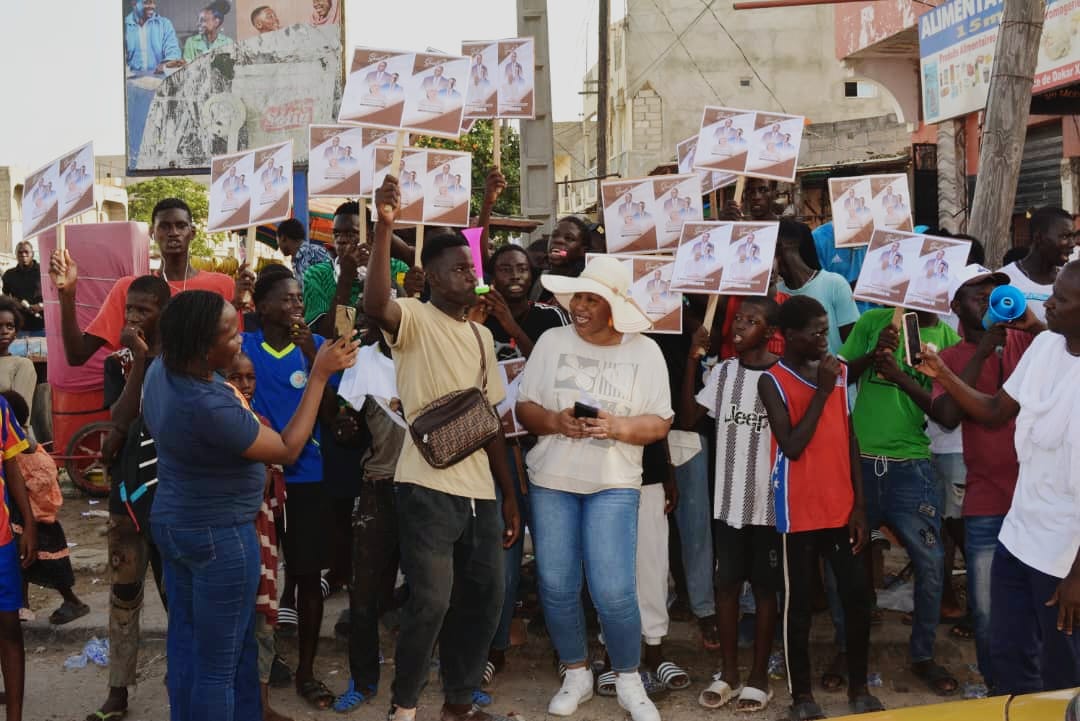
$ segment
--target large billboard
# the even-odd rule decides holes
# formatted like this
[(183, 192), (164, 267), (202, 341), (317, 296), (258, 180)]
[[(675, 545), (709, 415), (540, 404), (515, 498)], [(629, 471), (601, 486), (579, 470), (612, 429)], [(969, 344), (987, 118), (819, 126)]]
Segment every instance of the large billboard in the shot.
[[(1004, 8), (1004, 0), (951, 0), (923, 14), (919, 19), (921, 74), (924, 121), (934, 123), (983, 109), (987, 101), (997, 39)], [(1080, 0), (1048, 0), (1033, 86), (1034, 95), (1080, 82)]]
[(121, 0), (122, 11), (128, 169), (130, 174), (169, 172), (208, 172), (213, 157), (293, 140), (297, 165), (307, 165), (308, 125), (334, 122), (343, 86), (343, 0), (240, 0)]

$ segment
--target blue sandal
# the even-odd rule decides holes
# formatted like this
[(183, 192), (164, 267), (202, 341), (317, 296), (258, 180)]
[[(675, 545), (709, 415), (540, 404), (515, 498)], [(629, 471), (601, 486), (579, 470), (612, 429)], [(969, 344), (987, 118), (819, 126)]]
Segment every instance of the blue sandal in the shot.
[(377, 694), (377, 687), (369, 685), (365, 688), (364, 692), (358, 691), (355, 686), (355, 682), (350, 680), (347, 690), (334, 701), (333, 708), (337, 713), (346, 713), (351, 711), (370, 700)]

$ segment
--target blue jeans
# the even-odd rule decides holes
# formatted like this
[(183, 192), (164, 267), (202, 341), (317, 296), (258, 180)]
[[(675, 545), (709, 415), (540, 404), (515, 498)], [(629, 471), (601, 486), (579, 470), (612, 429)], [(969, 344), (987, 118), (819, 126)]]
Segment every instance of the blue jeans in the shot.
[(991, 597), (991, 569), (1004, 516), (969, 516), (964, 518), (965, 530), (965, 556), (968, 603), (974, 626), (978, 667), (988, 688), (994, 689), (994, 680), (990, 647)]
[(172, 721), (245, 721), (262, 718), (257, 666), (257, 646), (255, 638), (255, 602), (260, 573), (260, 548), (253, 523), (229, 527), (183, 527), (156, 523), (151, 526), (152, 534), (162, 554), (166, 592), (169, 602), (167, 644), (170, 717)]
[(1014, 556), (999, 542), (992, 564), (990, 633), (992, 662), (996, 694), (1025, 694), (1080, 686), (1080, 634), (1066, 635), (1057, 629), (1058, 606), (1045, 606), (1062, 580), (1030, 567)]
[(586, 628), (581, 597), (584, 569), (614, 672), (631, 672), (640, 664), (641, 624), (636, 592), (636, 550), (639, 491), (635, 489), (613, 489), (591, 494), (578, 494), (552, 490), (530, 485), (534, 539), (540, 586), (540, 598), (550, 636), (561, 661), (570, 666), (587, 660)]
[(675, 474), (679, 495), (679, 502), (673, 514), (678, 528), (689, 603), (692, 612), (698, 619), (715, 615), (714, 574), (714, 561), (711, 525), (712, 521), (712, 500), (709, 495), (708, 442), (702, 437), (702, 450), (687, 462), (675, 468)]
[(917, 662), (932, 659), (943, 591), (944, 551), (941, 534), (942, 487), (933, 474), (929, 460), (922, 459), (906, 460), (864, 459), (861, 464), (868, 527), (872, 529), (886, 523), (898, 537), (911, 559), (915, 571), (914, 609), (910, 649), (911, 662)]
[[(511, 446), (508, 450), (508, 462), (515, 491), (522, 523), (521, 535), (512, 547), (505, 550), (505, 592), (501, 617), (492, 644), (492, 649), (502, 651), (510, 646), (510, 628), (515, 610), (520, 580), (526, 524), (531, 528), (529, 495), (521, 493), (521, 479), (513, 448)], [(503, 497), (500, 485), (496, 484), (496, 494), (500, 509)]]

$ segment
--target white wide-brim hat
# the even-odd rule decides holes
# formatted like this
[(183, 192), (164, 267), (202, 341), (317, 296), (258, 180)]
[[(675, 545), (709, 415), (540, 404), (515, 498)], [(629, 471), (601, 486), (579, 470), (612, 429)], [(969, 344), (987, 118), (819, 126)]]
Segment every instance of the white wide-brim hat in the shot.
[(614, 329), (623, 333), (642, 332), (652, 327), (652, 322), (629, 294), (632, 279), (630, 270), (617, 258), (601, 255), (590, 260), (577, 278), (548, 274), (541, 277), (541, 284), (554, 294), (559, 304), (568, 310), (571, 298), (576, 293), (592, 293), (605, 299), (610, 306)]

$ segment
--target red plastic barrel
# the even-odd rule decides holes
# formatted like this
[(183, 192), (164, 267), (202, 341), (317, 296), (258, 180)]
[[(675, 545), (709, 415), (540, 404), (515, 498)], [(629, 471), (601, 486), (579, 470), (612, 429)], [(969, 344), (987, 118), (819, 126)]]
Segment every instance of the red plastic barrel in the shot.
[(51, 388), (53, 424), (53, 452), (56, 456), (64, 454), (73, 435), (82, 427), (93, 422), (109, 420), (109, 412), (104, 407), (103, 389), (76, 392), (59, 390), (55, 386)]

